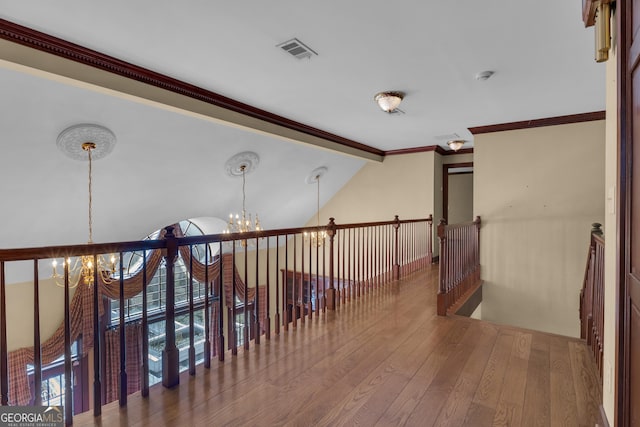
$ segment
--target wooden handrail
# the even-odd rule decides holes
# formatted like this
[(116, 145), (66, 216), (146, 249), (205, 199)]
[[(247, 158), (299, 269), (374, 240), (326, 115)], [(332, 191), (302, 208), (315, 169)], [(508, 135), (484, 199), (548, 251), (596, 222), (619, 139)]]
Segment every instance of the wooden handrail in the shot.
[[(99, 340), (111, 321), (123, 325), (132, 321), (142, 321), (143, 343), (147, 343), (149, 322), (156, 322), (157, 315), (147, 316), (147, 285), (164, 259), (166, 273), (156, 291), (164, 303), (164, 348), (156, 348), (162, 355), (161, 366), (154, 366), (154, 372), (162, 371), (162, 384), (167, 387), (179, 386), (180, 365), (187, 365), (191, 375), (195, 375), (196, 353), (194, 312), (203, 310), (204, 330), (207, 349), (203, 353), (205, 369), (210, 367), (209, 359), (217, 356), (222, 361), (226, 351), (236, 356), (239, 347), (250, 350), (249, 341), (258, 346), (261, 335), (268, 340), (273, 330), (276, 334), (309, 320), (329, 310), (339, 310), (341, 305), (357, 303), (360, 297), (432, 264), (432, 218), (401, 220), (397, 217), (390, 221), (337, 224), (332, 220), (325, 226), (184, 237), (178, 228), (166, 227), (162, 238), (141, 241), (57, 246), (38, 248), (0, 249), (0, 404), (38, 403), (38, 398), (24, 403), (24, 395), (15, 397), (16, 380), (9, 388), (15, 365), (10, 370), (7, 365), (12, 359), (8, 357), (6, 306), (14, 302), (7, 299), (5, 269), (14, 262), (29, 260), (34, 264), (34, 287), (43, 281), (37, 267), (39, 260), (93, 255), (95, 265), (99, 256), (106, 253), (125, 254), (134, 252), (140, 255), (141, 265), (132, 279), (125, 275), (122, 261), (108, 288), (95, 270), (93, 287), (81, 282), (72, 297), (68, 266), (65, 262), (65, 319), (63, 328), (66, 394), (65, 423), (71, 424), (71, 375), (71, 343), (83, 334), (94, 337), (83, 351), (93, 350), (95, 362), (93, 366), (94, 414), (99, 416), (105, 395), (104, 346)], [(118, 399), (121, 406), (127, 406), (127, 383), (137, 374), (127, 371), (127, 342), (124, 327), (119, 330), (119, 357), (117, 361)], [(142, 295), (142, 315), (132, 319), (124, 314), (133, 295)], [(49, 360), (22, 353), (19, 363), (31, 363), (38, 374)], [(39, 319), (41, 302), (34, 293), (34, 339), (40, 341)], [(149, 376), (149, 345), (142, 345), (141, 374)], [(100, 313), (109, 297), (120, 315), (111, 317)], [(327, 232), (321, 241), (305, 238), (305, 233)], [(182, 277), (174, 266), (177, 259), (182, 259), (186, 273)], [(180, 325), (183, 330), (178, 337), (176, 321), (185, 314), (189, 318)], [(148, 397), (148, 381), (140, 380), (142, 395)], [(52, 351), (47, 339), (42, 346), (51, 358)], [(196, 248), (201, 246), (205, 255), (195, 256)], [(291, 270), (291, 279), (280, 273)], [(210, 248), (217, 248), (218, 254), (209, 254)], [(86, 320), (82, 315), (92, 306)], [(40, 344), (31, 351), (40, 351)], [(270, 300), (270, 295), (275, 295), (275, 302)], [(36, 382), (45, 381), (36, 376)]]
[(580, 308), (581, 338), (586, 339), (587, 343), (591, 348), (593, 355), (599, 370), (601, 381), (603, 377), (603, 365), (604, 319), (604, 256), (605, 240), (599, 223), (593, 223), (590, 237), (590, 241), (584, 278), (583, 287), (580, 293)]
[(437, 231), (440, 242), (439, 269), (439, 287), (437, 301), (438, 306), (437, 311), (438, 315), (445, 316), (454, 305), (459, 304), (468, 298), (474, 289), (481, 284), (480, 271), (480, 232), (481, 220), (479, 216), (472, 222), (448, 225), (443, 218), (440, 223)]

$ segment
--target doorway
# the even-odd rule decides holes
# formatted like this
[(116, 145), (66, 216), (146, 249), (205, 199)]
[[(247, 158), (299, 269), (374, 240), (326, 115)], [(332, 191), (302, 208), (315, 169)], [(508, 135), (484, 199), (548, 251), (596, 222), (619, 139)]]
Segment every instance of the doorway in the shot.
[(444, 219), (450, 224), (460, 223), (473, 221), (473, 162), (465, 162), (465, 163), (443, 164), (443, 199), (442, 214)]

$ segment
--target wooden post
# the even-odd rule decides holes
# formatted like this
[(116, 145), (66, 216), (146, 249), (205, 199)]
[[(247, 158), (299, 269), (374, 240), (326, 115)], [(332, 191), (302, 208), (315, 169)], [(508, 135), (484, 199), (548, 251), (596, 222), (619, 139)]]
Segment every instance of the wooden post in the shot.
[(399, 231), (400, 223), (399, 216), (395, 214), (395, 223), (393, 226), (395, 230), (394, 237), (394, 255), (393, 276), (394, 280), (399, 280), (400, 276), (399, 252)]
[(175, 284), (174, 265), (178, 250), (176, 239), (173, 226), (167, 226), (166, 231), (165, 238), (167, 242), (166, 247), (165, 263), (166, 269), (166, 298), (165, 333), (165, 347), (162, 353), (162, 369), (163, 375), (162, 382), (164, 387), (170, 388), (179, 384), (179, 352), (176, 346), (175, 337)]
[(446, 316), (447, 309), (446, 280), (446, 267), (448, 258), (446, 255), (446, 227), (447, 223), (445, 219), (441, 219), (437, 229), (440, 245), (440, 251), (439, 255), (440, 259), (439, 264), (439, 287), (437, 297), (437, 314), (440, 316)]
[(8, 359), (7, 344), (6, 313), (5, 269), (5, 264), (3, 260), (0, 263), (0, 405), (4, 406), (8, 406)]
[(336, 295), (334, 285), (334, 239), (336, 232), (336, 227), (333, 216), (329, 222), (327, 229), (327, 234), (329, 238), (329, 289), (327, 289), (327, 293), (326, 298), (327, 309), (334, 311), (336, 306)]

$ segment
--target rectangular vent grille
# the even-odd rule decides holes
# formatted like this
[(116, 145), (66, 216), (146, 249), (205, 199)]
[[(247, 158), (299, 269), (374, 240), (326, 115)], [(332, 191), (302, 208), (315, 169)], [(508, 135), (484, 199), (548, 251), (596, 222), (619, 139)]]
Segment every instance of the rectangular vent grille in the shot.
[(278, 45), (277, 46), (290, 54), (295, 57), (299, 59), (303, 59), (304, 58), (309, 59), (313, 56), (318, 54), (306, 45), (296, 38), (291, 39)]

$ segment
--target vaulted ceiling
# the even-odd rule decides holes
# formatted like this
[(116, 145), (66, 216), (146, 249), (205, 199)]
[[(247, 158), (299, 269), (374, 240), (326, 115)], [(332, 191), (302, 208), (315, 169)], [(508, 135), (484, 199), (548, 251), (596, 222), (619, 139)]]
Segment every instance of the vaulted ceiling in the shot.
[[(469, 127), (604, 110), (604, 65), (593, 62), (593, 29), (585, 29), (580, 19), (580, 2), (545, 0), (535, 1), (387, 1), (379, 0), (327, 1), (289, 0), (269, 1), (129, 1), (93, 2), (74, 0), (17, 2), (0, 0), (0, 18), (111, 56), (380, 151), (444, 144), (453, 133), (472, 142)], [(119, 140), (112, 154), (94, 164), (94, 241), (137, 239), (168, 223), (187, 217), (224, 216), (241, 206), (240, 181), (225, 174), (224, 164), (231, 156), (246, 149), (260, 154), (260, 166), (247, 177), (247, 209), (259, 213), (266, 228), (303, 225), (315, 212), (315, 189), (304, 182), (308, 174), (319, 165), (330, 169), (322, 181), (322, 203), (328, 201), (369, 159), (296, 141), (284, 136), (169, 106), (13, 64), (0, 49), (0, 178), (2, 247), (84, 242), (86, 238), (86, 164), (66, 158), (56, 147), (56, 136), (67, 127), (79, 123), (96, 123), (110, 128)], [(372, 102), (375, 92), (394, 89), (407, 93), (401, 107), (405, 114), (385, 114)], [(296, 59), (276, 45), (296, 37), (318, 53), (308, 59)], [(473, 76), (486, 69), (496, 72), (488, 81), (477, 80)]]

